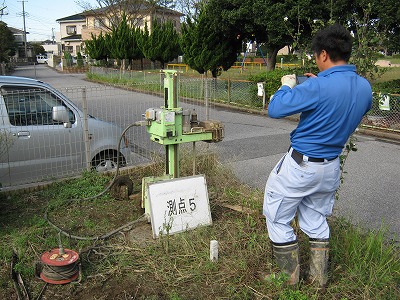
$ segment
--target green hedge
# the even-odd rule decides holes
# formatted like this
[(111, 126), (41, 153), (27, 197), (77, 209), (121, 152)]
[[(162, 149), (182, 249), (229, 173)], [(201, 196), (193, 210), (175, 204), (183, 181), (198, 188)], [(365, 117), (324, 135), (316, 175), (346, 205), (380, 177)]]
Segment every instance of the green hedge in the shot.
[(394, 80), (385, 82), (374, 83), (372, 87), (374, 92), (378, 92), (394, 94), (400, 94), (400, 79), (398, 79)]
[[(306, 72), (303, 68), (292, 68), (278, 69), (278, 68), (273, 71), (264, 72), (249, 77), (249, 80), (255, 82), (264, 82), (264, 85), (266, 96), (269, 97), (276, 92), (276, 91), (281, 85), (281, 77), (285, 75), (291, 74), (302, 75)], [(317, 74), (316, 70), (310, 70), (311, 73)]]

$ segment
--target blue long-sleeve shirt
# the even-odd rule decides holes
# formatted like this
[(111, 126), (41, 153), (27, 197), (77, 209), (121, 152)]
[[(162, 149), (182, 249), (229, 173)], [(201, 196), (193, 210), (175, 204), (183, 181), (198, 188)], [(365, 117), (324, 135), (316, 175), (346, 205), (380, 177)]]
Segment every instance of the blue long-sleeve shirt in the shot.
[(290, 136), (292, 147), (301, 153), (310, 157), (331, 159), (341, 154), (344, 145), (356, 128), (365, 114), (372, 107), (372, 91), (370, 83), (364, 78), (358, 75), (354, 65), (341, 65), (330, 68), (319, 73), (317, 77), (312, 77), (292, 89), (287, 86), (282, 86), (273, 96), (268, 107), (268, 115), (273, 118), (280, 118), (295, 114), (301, 113), (299, 123), (296, 129), (291, 132)]

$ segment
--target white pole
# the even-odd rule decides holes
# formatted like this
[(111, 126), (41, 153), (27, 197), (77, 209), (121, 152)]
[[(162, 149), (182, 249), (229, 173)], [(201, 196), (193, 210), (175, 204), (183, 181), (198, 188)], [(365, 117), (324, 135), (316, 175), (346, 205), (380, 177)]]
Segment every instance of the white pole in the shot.
[(213, 262), (217, 262), (218, 260), (218, 241), (216, 240), (211, 240), (210, 243), (210, 260)]

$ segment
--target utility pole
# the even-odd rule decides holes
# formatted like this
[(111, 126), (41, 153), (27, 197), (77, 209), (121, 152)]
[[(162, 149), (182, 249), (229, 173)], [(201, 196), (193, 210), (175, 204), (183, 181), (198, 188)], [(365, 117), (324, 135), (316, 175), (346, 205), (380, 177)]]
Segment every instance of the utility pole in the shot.
[(24, 7), (24, 3), (29, 1), (23, 0), (22, 1), (18, 1), (18, 2), (22, 2), (22, 6), (23, 10), (22, 14), (23, 18), (23, 24), (24, 28), (23, 26), (24, 34), (23, 32), (24, 42), (25, 58), (27, 58), (27, 45), (26, 30), (25, 17), (26, 15)]
[(54, 29), (56, 28), (52, 28), (52, 44), (56, 43), (55, 42), (55, 38)]
[(7, 11), (6, 13), (4, 13), (4, 9), (8, 8), (6, 7), (8, 6), (3, 6), (5, 7), (0, 8), (0, 16), (7, 15), (8, 15)]

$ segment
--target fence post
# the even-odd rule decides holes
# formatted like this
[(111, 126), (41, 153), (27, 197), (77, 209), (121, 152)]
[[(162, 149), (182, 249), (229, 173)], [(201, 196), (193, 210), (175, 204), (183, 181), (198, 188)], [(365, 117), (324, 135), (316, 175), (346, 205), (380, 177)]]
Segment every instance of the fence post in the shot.
[(82, 88), (82, 93), (83, 113), (83, 124), (84, 134), (85, 152), (86, 168), (89, 172), (91, 168), (90, 149), (90, 141), (89, 137), (88, 120), (87, 116), (88, 116), (87, 106), (87, 102), (86, 87)]
[(209, 120), (209, 90), (208, 83), (208, 79), (206, 76), (205, 81), (205, 98), (206, 114), (206, 120)]
[(227, 91), (228, 103), (232, 102), (231, 101), (231, 82), (230, 78), (228, 78), (227, 85)]
[(262, 97), (263, 104), (263, 108), (262, 108), (264, 111), (266, 104), (266, 100), (265, 102), (266, 98), (265, 95), (264, 82), (259, 82), (257, 83), (258, 89), (258, 96), (261, 97)]

